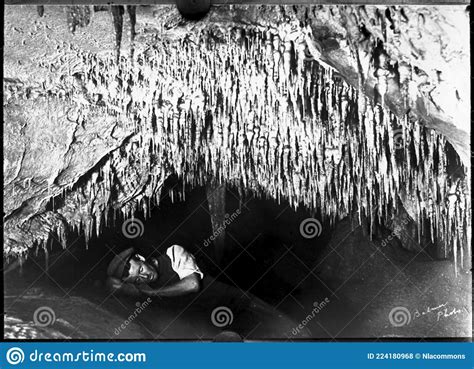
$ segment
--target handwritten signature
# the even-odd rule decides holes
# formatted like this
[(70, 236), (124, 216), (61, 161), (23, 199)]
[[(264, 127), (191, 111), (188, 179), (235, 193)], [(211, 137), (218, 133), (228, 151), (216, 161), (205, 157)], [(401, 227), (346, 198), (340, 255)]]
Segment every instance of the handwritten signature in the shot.
[(460, 314), (464, 312), (469, 315), (469, 310), (465, 307), (458, 309), (454, 307), (452, 309), (446, 305), (449, 303), (447, 302), (434, 307), (430, 307), (420, 312), (417, 308), (413, 315), (413, 320), (432, 313), (436, 313), (437, 321), (446, 318)]

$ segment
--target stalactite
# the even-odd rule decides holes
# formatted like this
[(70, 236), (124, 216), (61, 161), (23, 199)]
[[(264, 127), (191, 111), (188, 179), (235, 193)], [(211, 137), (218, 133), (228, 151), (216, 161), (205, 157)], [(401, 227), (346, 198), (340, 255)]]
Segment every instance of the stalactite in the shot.
[[(469, 187), (461, 181), (455, 184), (449, 183), (446, 158), (447, 142), (442, 136), (424, 128), (423, 123), (408, 116), (399, 120), (382, 104), (374, 104), (363, 94), (364, 76), (360, 70), (358, 87), (352, 88), (333, 70), (307, 56), (307, 37), (301, 37), (294, 42), (272, 32), (236, 32), (237, 43), (218, 42), (212, 31), (202, 31), (200, 43), (159, 41), (144, 52), (131, 55), (135, 62), (114, 67), (113, 59), (98, 60), (97, 56), (83, 52), (82, 75), (93, 76), (98, 83), (87, 87), (89, 95), (101, 93), (103, 105), (94, 104), (93, 109), (102, 109), (122, 118), (140, 137), (127, 145), (123, 153), (126, 158), (121, 165), (119, 158), (104, 165), (99, 173), (92, 174), (84, 189), (89, 216), (78, 221), (77, 227), (83, 230), (87, 240), (109, 222), (107, 211), (113, 201), (120, 204), (123, 217), (130, 217), (138, 207), (146, 214), (150, 208), (147, 202), (151, 197), (158, 204), (155, 185), (164, 171), (176, 173), (191, 186), (204, 185), (213, 180), (281, 201), (286, 198), (294, 209), (304, 206), (311, 211), (320, 211), (331, 223), (356, 210), (361, 221), (366, 217), (370, 229), (397, 208), (399, 192), (405, 192), (416, 209), (417, 224), (422, 225), (427, 218), (428, 229), (420, 229), (447, 243), (456, 260), (469, 253), (469, 235), (464, 236), (465, 228), (471, 224)], [(375, 62), (380, 97), (385, 96), (389, 67), (383, 45), (379, 44)], [(411, 71), (407, 65), (399, 65), (401, 83), (408, 92)], [(125, 195), (117, 200), (109, 197), (118, 177), (126, 187), (120, 190)], [(126, 206), (127, 196), (139, 190), (147, 192)], [(180, 191), (170, 190), (169, 195), (172, 201), (185, 196), (184, 186)], [(142, 172), (153, 178), (148, 185), (140, 184)], [(114, 19), (120, 24), (120, 9), (116, 9)], [(158, 168), (155, 178), (150, 168)]]
[(122, 39), (123, 25), (123, 21), (124, 7), (120, 5), (112, 5), (111, 7), (111, 11), (113, 18), (113, 22), (115, 34), (116, 50), (116, 59), (117, 63), (118, 63), (120, 56), (120, 51)]
[(49, 265), (50, 267), (49, 258), (49, 251), (47, 247), (45, 247), (44, 250), (44, 269), (46, 273), (49, 273)]
[[(71, 33), (75, 33), (76, 27), (83, 27), (87, 26), (90, 22), (91, 15), (91, 11), (89, 6), (67, 6), (66, 9), (67, 17), (67, 21), (68, 27)], [(41, 17), (44, 12), (44, 6), (42, 12), (38, 12)]]

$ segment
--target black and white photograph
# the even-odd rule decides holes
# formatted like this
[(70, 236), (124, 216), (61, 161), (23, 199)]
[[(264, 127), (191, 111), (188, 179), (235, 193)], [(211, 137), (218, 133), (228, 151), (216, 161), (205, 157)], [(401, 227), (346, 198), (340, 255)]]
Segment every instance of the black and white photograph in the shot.
[(179, 1), (175, 4), (38, 4), (4, 6), (3, 88), (3, 291), (5, 340), (121, 340), (241, 342), (258, 341), (430, 340), (472, 340), (471, 207), (471, 134), (470, 11), (468, 5), (314, 4), (211, 4), (209, 0)]

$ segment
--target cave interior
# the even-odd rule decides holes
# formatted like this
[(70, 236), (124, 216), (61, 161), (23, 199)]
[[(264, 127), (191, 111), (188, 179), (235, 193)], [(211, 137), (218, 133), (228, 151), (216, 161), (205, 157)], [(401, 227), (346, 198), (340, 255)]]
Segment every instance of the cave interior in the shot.
[[(462, 36), (470, 19), (465, 6), (216, 6), (199, 22), (184, 20), (173, 6), (6, 6), (4, 73), (4, 293), (6, 338), (213, 339), (227, 329), (245, 340), (277, 339), (281, 340), (366, 338), (471, 337), (471, 240), (469, 110), (469, 40)], [(116, 330), (142, 300), (106, 293), (106, 269), (113, 255), (130, 246), (145, 254), (160, 253), (176, 243), (192, 253), (203, 271), (225, 285), (234, 287), (262, 302), (263, 313), (254, 309), (232, 315), (233, 322), (224, 328), (209, 318), (213, 305), (205, 307), (158, 298), (124, 329)], [(41, 305), (54, 309), (55, 324), (43, 327), (32, 320)], [(401, 307), (408, 313), (409, 323), (393, 322), (392, 311)]]

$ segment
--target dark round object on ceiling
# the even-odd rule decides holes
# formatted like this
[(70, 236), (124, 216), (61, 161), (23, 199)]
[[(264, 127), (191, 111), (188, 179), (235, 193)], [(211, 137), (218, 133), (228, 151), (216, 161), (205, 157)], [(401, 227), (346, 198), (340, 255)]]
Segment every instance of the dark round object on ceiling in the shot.
[(210, 0), (176, 0), (176, 4), (179, 11), (184, 18), (192, 20), (198, 20), (204, 17), (208, 12), (210, 8), (211, 4)]

